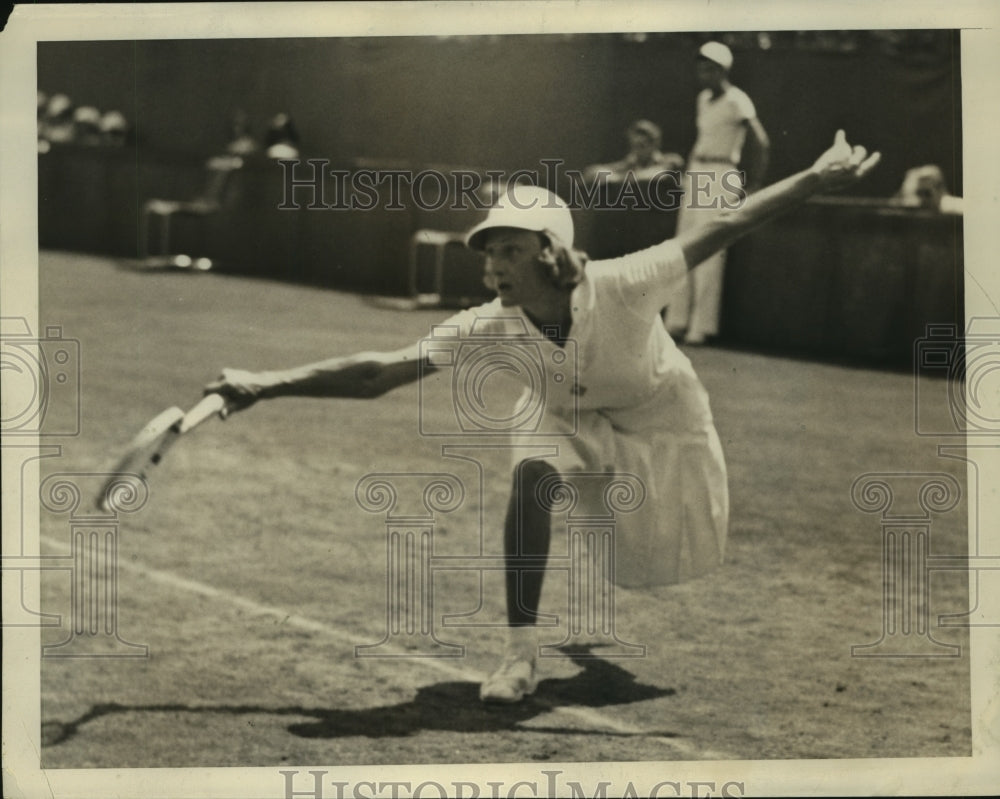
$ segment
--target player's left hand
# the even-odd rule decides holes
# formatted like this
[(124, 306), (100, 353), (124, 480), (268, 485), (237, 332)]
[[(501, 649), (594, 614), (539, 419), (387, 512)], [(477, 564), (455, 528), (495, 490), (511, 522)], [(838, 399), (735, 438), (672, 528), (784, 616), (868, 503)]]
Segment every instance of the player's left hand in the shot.
[(838, 130), (832, 146), (820, 156), (812, 167), (812, 171), (820, 177), (823, 191), (831, 191), (844, 188), (860, 180), (877, 165), (881, 157), (880, 153), (876, 152), (869, 155), (865, 147), (858, 145), (852, 146), (847, 142), (844, 130)]

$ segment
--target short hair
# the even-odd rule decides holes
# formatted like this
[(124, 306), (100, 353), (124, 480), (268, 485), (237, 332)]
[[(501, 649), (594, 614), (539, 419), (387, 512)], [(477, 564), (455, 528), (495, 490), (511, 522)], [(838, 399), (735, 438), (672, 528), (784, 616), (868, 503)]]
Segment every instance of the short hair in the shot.
[(896, 196), (903, 205), (936, 208), (940, 205), (941, 198), (948, 194), (947, 187), (943, 172), (939, 166), (931, 164), (909, 169), (904, 176), (904, 180)]
[(547, 231), (540, 234), (546, 246), (538, 257), (538, 263), (543, 269), (545, 274), (556, 287), (563, 289), (571, 289), (578, 285), (583, 280), (586, 264), (589, 258), (585, 252), (566, 245), (555, 236)]
[(632, 135), (637, 134), (648, 136), (658, 147), (662, 139), (662, 132), (659, 126), (649, 120), (641, 119), (632, 123), (627, 130), (627, 133)]

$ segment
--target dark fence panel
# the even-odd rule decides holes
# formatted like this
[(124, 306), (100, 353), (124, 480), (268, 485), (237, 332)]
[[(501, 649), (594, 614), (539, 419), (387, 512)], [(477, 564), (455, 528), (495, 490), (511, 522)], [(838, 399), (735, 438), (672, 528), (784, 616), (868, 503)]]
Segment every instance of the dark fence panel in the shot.
[[(723, 337), (729, 343), (768, 349), (908, 364), (914, 342), (930, 323), (963, 321), (962, 217), (898, 208), (856, 198), (825, 198), (809, 203), (732, 248), (727, 267), (723, 308)], [(369, 210), (309, 209), (310, 193), (294, 195), (298, 209), (285, 209), (287, 181), (283, 168), (274, 162), (250, 160), (236, 173), (220, 212), (203, 220), (188, 220), (175, 225), (172, 251), (215, 258), (218, 270), (345, 289), (400, 295), (409, 291), (413, 234), (419, 230), (464, 231), (484, 214), (474, 209), (420, 210), (407, 199), (402, 210), (393, 210), (388, 192), (378, 192), (376, 205)], [(57, 147), (39, 158), (40, 246), (135, 258), (142, 203), (151, 196), (190, 200), (205, 182), (204, 165), (191, 159), (137, 160), (126, 151)], [(599, 205), (573, 211), (578, 230), (577, 244), (595, 258), (611, 258), (673, 236), (676, 213), (654, 209), (603, 210)], [(478, 275), (477, 256), (449, 245), (443, 268), (449, 296), (477, 301), (488, 297)], [(427, 285), (427, 253), (418, 254), (418, 282)], [(334, 191), (324, 191), (326, 204), (341, 202)], [(380, 170), (379, 161), (366, 160), (362, 168)], [(357, 166), (344, 166), (348, 183)]]
[(727, 263), (723, 304), (723, 338), (741, 345), (801, 353), (856, 357), (867, 360), (905, 364), (911, 360), (915, 340), (926, 334), (928, 323), (962, 323), (964, 316), (962, 218), (933, 212), (889, 207), (849, 198), (815, 200), (757, 232), (730, 250)]

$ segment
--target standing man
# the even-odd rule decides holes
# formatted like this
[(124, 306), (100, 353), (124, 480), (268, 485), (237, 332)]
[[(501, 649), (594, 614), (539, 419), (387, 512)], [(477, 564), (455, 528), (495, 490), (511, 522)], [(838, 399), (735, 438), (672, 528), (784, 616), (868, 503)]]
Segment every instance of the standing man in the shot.
[[(732, 209), (741, 201), (740, 188), (748, 194), (759, 188), (767, 167), (769, 140), (748, 95), (728, 81), (733, 58), (730, 48), (718, 42), (708, 42), (700, 48), (697, 63), (698, 82), (703, 87), (697, 98), (697, 137), (689, 159), (684, 184), (684, 195), (678, 218), (677, 235), (709, 223), (727, 208)], [(721, 250), (697, 266), (673, 294), (665, 316), (667, 330), (675, 340), (682, 337), (685, 344), (700, 345), (718, 334), (724, 268), (726, 251)]]

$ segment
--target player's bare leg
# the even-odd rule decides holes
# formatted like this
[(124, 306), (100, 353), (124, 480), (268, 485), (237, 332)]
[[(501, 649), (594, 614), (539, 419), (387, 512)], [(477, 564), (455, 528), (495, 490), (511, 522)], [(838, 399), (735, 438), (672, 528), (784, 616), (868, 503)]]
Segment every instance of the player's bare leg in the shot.
[(507, 563), (506, 578), (506, 592), (508, 623), (508, 637), (501, 666), (481, 685), (480, 695), (484, 701), (503, 702), (518, 702), (536, 688), (535, 667), (538, 646), (536, 624), (551, 536), (550, 510), (538, 500), (536, 489), (541, 480), (555, 471), (550, 465), (539, 461), (526, 461), (516, 470), (505, 521), (504, 550)]

